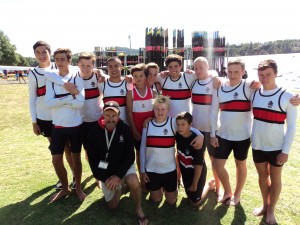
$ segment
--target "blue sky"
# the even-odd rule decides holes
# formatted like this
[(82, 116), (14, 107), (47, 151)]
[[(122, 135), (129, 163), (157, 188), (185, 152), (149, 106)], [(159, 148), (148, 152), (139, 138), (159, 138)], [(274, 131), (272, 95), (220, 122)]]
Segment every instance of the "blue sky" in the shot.
[(185, 29), (185, 44), (191, 44), (191, 32), (196, 31), (218, 31), (226, 37), (226, 42), (233, 44), (251, 42), (260, 42), (285, 39), (300, 39), (300, 31), (299, 27), (300, 15), (296, 0), (275, 1), (267, 0), (229, 0), (217, 1), (213, 0), (205, 1), (196, 0), (174, 1), (153, 0), (149, 1), (137, 0), (126, 1), (120, 0), (101, 1), (97, 0), (87, 0), (79, 2), (68, 0), (53, 0), (49, 1), (39, 0), (0, 0), (0, 28), (17, 48), (17, 52), (25, 56), (33, 56), (32, 45), (39, 40), (46, 40), (54, 50), (60, 47), (66, 47), (71, 49), (73, 53), (85, 51), (93, 51), (95, 46), (105, 47), (110, 46), (116, 46), (129, 47), (129, 34), (131, 38), (131, 48), (145, 47), (145, 27), (161, 27), (171, 29)]

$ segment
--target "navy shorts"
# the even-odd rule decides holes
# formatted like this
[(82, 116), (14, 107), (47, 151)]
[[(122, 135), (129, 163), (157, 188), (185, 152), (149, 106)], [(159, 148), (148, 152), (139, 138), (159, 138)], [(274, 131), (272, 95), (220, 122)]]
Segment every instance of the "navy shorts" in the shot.
[(215, 153), (215, 157), (213, 158), (220, 159), (228, 159), (229, 156), (232, 150), (233, 150), (234, 154), (234, 158), (241, 161), (246, 160), (248, 155), (248, 151), (251, 143), (250, 138), (240, 141), (233, 141), (221, 138), (222, 137), (217, 136), (219, 144), (219, 147), (217, 147)]
[(253, 159), (254, 163), (258, 163), (269, 162), (272, 166), (277, 167), (282, 167), (282, 165), (277, 164), (277, 160), (276, 159), (278, 154), (279, 154), (283, 151), (281, 150), (269, 151), (265, 151), (252, 149)]
[(147, 176), (148, 175), (150, 181), (145, 184), (147, 189), (150, 191), (156, 191), (163, 187), (167, 192), (173, 192), (177, 190), (177, 171), (175, 170), (167, 173), (161, 174), (160, 174), (152, 172), (147, 172)]
[(82, 142), (81, 128), (80, 126), (76, 127), (71, 127), (55, 128), (55, 125), (53, 129), (52, 136), (50, 146), (51, 153), (52, 155), (63, 154), (65, 145), (67, 140), (69, 140), (70, 147), (72, 153), (79, 153), (81, 152)]
[(82, 142), (84, 149), (87, 149), (87, 145), (88, 135), (91, 128), (96, 124), (98, 124), (98, 122), (96, 121), (94, 122), (83, 122), (81, 126), (82, 132)]
[(52, 121), (48, 121), (39, 119), (37, 117), (37, 123), (41, 131), (41, 134), (45, 137), (50, 137), (52, 136), (52, 132), (53, 126)]

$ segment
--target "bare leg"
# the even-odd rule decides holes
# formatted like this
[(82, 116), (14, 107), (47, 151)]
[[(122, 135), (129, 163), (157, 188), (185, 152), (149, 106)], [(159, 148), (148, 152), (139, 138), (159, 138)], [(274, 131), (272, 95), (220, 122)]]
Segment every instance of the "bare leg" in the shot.
[(65, 156), (66, 159), (72, 172), (74, 178), (74, 176), (73, 161), (72, 160), (71, 149), (70, 151), (71, 147), (69, 141), (67, 140), (64, 148)]
[(229, 205), (234, 206), (238, 204), (239, 204), (242, 190), (244, 186), (246, 180), (247, 174), (247, 167), (246, 160), (241, 161), (239, 160), (235, 160), (236, 168), (236, 186), (235, 190), (234, 195), (231, 199), (229, 203)]
[(67, 171), (66, 170), (63, 163), (63, 155), (61, 154), (57, 155), (53, 155), (52, 158), (52, 162), (56, 173), (62, 184), (62, 189), (60, 192), (53, 194), (50, 198), (50, 202), (53, 202), (69, 194), (70, 192), (68, 185)]
[(262, 215), (266, 212), (269, 202), (269, 192), (270, 184), (269, 170), (269, 166), (268, 162), (263, 162), (265, 163), (255, 163), (256, 168), (258, 173), (259, 185), (262, 196), (263, 204), (262, 206), (253, 210), (253, 215), (257, 216), (261, 216)]
[(282, 186), (281, 177), (282, 167), (275, 167), (271, 165), (270, 166), (270, 173), (271, 183), (269, 192), (270, 196), (270, 201), (267, 209), (266, 222), (270, 224), (276, 224), (275, 211), (275, 206), (277, 202), (278, 201)]
[(213, 156), (209, 156), (210, 158), (212, 169), (213, 174), (214, 178), (215, 190), (217, 197), (221, 196), (221, 191), (220, 189), (221, 183), (216, 171), (213, 166), (213, 163), (215, 159)]
[(176, 191), (172, 192), (169, 192), (165, 191), (166, 202), (170, 204), (171, 205), (172, 205), (176, 204), (178, 193), (177, 189)]
[(228, 160), (224, 159), (215, 159), (213, 163), (213, 166), (216, 171), (219, 178), (223, 186), (224, 190), (224, 194), (218, 198), (218, 202), (224, 203), (231, 198), (232, 194), (232, 191), (229, 179), (229, 175), (227, 170), (225, 167), (226, 161)]
[(198, 202), (194, 203), (192, 203), (192, 206), (197, 208), (198, 207), (204, 202), (206, 198), (208, 193), (210, 190), (214, 190), (215, 188), (215, 180), (214, 182), (213, 180), (205, 184), (204, 189), (203, 187), (203, 191), (201, 197), (201, 198)]
[(157, 203), (161, 201), (162, 199), (163, 193), (162, 189), (160, 189), (156, 191), (150, 191), (150, 197), (153, 202)]
[(113, 210), (118, 208), (120, 201), (121, 194), (121, 190), (117, 189), (115, 192), (114, 196), (111, 201), (107, 202), (108, 206), (108, 208)]
[(82, 191), (81, 184), (82, 173), (82, 169), (81, 154), (79, 153), (72, 153), (72, 158), (73, 164), (74, 174), (76, 185), (76, 191), (77, 197), (78, 197), (80, 201), (82, 201), (86, 198), (86, 194)]

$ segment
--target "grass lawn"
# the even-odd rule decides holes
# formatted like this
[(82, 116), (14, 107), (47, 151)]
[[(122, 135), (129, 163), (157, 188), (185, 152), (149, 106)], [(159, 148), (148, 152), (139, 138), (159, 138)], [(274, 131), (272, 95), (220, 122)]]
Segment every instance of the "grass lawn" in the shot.
[[(58, 181), (51, 162), (51, 157), (46, 138), (33, 135), (28, 104), (28, 86), (23, 84), (10, 84), (8, 85), (0, 85), (0, 156), (0, 225), (50, 225), (55, 224), (78, 225), (92, 225), (96, 224), (107, 225), (131, 225), (137, 223), (134, 212), (134, 206), (129, 194), (122, 196), (120, 207), (117, 211), (111, 211), (107, 209), (101, 190), (97, 188), (88, 165), (82, 153), (83, 169), (83, 187), (88, 196), (84, 202), (79, 202), (75, 194), (49, 205), (49, 196), (54, 193), (53, 185)], [(216, 203), (214, 193), (209, 193), (208, 197), (203, 206), (196, 210), (191, 208), (182, 189), (180, 191), (176, 207), (172, 207), (161, 202), (162, 204), (156, 205), (149, 201), (149, 196), (144, 196), (143, 205), (144, 210), (153, 225), (171, 224), (176, 225), (186, 225), (249, 224), (264, 224), (262, 217), (253, 217), (252, 212), (253, 208), (261, 205), (261, 197), (258, 185), (256, 170), (252, 161), (252, 154), (249, 150), (248, 165), (248, 177), (243, 191), (241, 204), (236, 207), (229, 207)], [(300, 158), (299, 119), (297, 133), (288, 161), (283, 170), (283, 186), (280, 198), (276, 210), (278, 224), (300, 224), (300, 190), (299, 186), (300, 182), (299, 170), (300, 166)], [(232, 157), (228, 162), (228, 168), (230, 172), (232, 186), (235, 187), (235, 169)], [(208, 180), (212, 176), (210, 163), (207, 158), (208, 172)], [(69, 179), (71, 179), (70, 171), (68, 167)]]

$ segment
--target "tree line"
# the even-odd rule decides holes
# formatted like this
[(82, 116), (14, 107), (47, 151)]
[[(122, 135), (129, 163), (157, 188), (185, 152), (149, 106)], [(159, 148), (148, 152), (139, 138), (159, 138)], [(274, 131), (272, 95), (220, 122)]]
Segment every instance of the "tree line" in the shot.
[[(280, 40), (272, 41), (261, 43), (259, 42), (255, 43), (249, 42), (251, 43), (235, 44), (227, 44), (226, 47), (228, 50), (228, 56), (231, 57), (243, 56), (256, 55), (283, 54), (294, 53), (300, 53), (300, 39), (291, 39), (287, 40)], [(16, 52), (17, 49), (15, 45), (11, 44), (10, 40), (8, 36), (4, 34), (4, 32), (0, 30), (0, 65), (15, 66), (29, 66), (34, 67), (38, 65), (37, 61), (32, 57), (25, 57), (20, 54)], [(138, 49), (132, 49), (132, 52), (138, 52)], [(123, 50), (126, 48), (116, 47)]]

